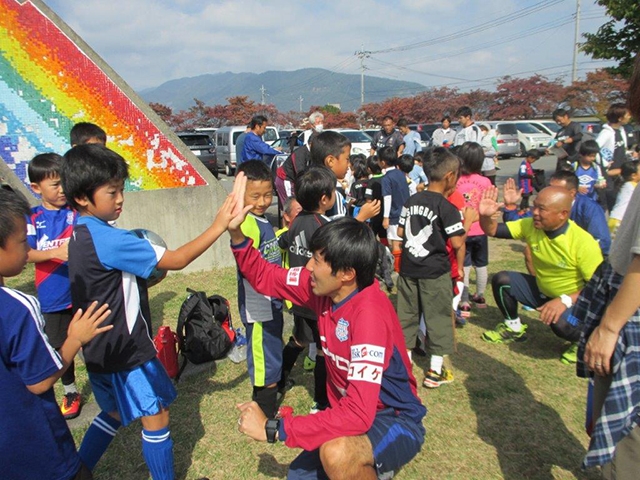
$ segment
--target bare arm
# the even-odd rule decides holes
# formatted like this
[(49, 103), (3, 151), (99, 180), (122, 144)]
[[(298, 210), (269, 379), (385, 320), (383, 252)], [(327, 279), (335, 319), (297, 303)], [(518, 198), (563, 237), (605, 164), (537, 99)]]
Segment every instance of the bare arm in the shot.
[(492, 237), (496, 235), (497, 227), (498, 223), (494, 216), (502, 205), (497, 202), (498, 198), (498, 191), (497, 187), (493, 186), (484, 191), (482, 199), (479, 205), (480, 225), (482, 229), (487, 235)]
[(59, 260), (63, 262), (68, 261), (68, 239), (59, 247), (53, 249), (45, 250), (40, 250), (30, 249), (28, 253), (28, 263), (40, 263), (52, 260)]
[(70, 323), (67, 338), (62, 346), (58, 351), (63, 364), (62, 368), (52, 375), (36, 384), (31, 385), (27, 385), (27, 389), (32, 393), (39, 395), (49, 390), (62, 375), (73, 361), (80, 348), (100, 333), (107, 331), (113, 328), (113, 324), (104, 327), (100, 327), (103, 321), (111, 314), (111, 310), (108, 310), (108, 305), (104, 304), (97, 309), (97, 302), (94, 302), (88, 307), (86, 313), (79, 309), (74, 316)]

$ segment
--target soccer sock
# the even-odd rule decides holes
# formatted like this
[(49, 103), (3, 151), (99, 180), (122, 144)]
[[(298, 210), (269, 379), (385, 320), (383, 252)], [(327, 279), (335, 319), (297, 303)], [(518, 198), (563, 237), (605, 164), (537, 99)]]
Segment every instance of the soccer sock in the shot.
[(311, 360), (316, 361), (317, 349), (317, 345), (315, 342), (309, 344), (309, 349), (308, 356)]
[(515, 319), (511, 320), (505, 319), (505, 322), (507, 326), (513, 330), (513, 331), (518, 332), (521, 330), (522, 326), (521, 321), (519, 317)]
[(77, 392), (74, 382), (75, 382), (75, 364), (73, 360), (67, 369), (61, 377), (61, 381), (65, 389), (65, 393), (69, 393), (66, 387), (69, 386), (73, 386), (73, 393)]
[(468, 303), (469, 301), (469, 289), (470, 277), (471, 267), (469, 266), (470, 267), (465, 267), (463, 268), (464, 274), (464, 288), (462, 292), (461, 301), (462, 302)]
[(65, 395), (71, 393), (78, 393), (75, 383), (72, 383), (68, 385), (63, 384)]
[(329, 405), (327, 394), (327, 388), (326, 384), (327, 380), (325, 357), (319, 354), (316, 358), (316, 364), (314, 370), (314, 401), (321, 407)]
[(436, 355), (432, 355), (430, 361), (430, 370), (434, 371), (439, 374), (443, 373), (442, 372), (442, 368), (444, 359), (443, 356)]
[(476, 292), (478, 296), (484, 296), (484, 292), (485, 292), (488, 279), (488, 269), (485, 265), (485, 267), (476, 267)]
[(118, 428), (121, 426), (121, 423), (103, 411), (95, 417), (88, 429), (82, 441), (82, 443), (78, 452), (81, 460), (86, 465), (89, 470), (93, 470), (115, 436)]
[(253, 399), (260, 407), (267, 418), (274, 418), (277, 410), (277, 385), (266, 387), (253, 387)]
[(154, 480), (170, 480), (174, 479), (174, 469), (173, 442), (170, 436), (170, 431), (168, 426), (159, 430), (151, 431), (144, 429), (142, 431), (142, 450), (145, 461)]
[(300, 354), (305, 348), (299, 346), (291, 336), (289, 341), (283, 349), (282, 370), (281, 380), (278, 383), (278, 389), (283, 390), (286, 385), (286, 381), (292, 370)]

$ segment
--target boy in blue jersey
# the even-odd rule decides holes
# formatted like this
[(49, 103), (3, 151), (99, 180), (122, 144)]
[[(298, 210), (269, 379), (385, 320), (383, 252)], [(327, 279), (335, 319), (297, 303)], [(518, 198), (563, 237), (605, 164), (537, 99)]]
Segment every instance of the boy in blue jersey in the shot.
[[(44, 331), (44, 323), (37, 299), (7, 287), (0, 287), (0, 403), (2, 407), (0, 418), (0, 464), (2, 468), (2, 478), (47, 479), (91, 479), (91, 474), (81, 462), (76, 450), (73, 438), (56, 402), (52, 387), (72, 363), (79, 349), (95, 336), (113, 327), (99, 327), (111, 312), (106, 304), (97, 309), (97, 302), (92, 302), (85, 312), (79, 310), (70, 322), (66, 339), (57, 351), (50, 346)], [(29, 215), (30, 209), (24, 198), (11, 191), (0, 189), (0, 275), (8, 277), (18, 275), (26, 265), (28, 248), (25, 216)]]
[[(256, 401), (267, 417), (272, 418), (276, 415), (277, 406), (278, 384), (282, 376), (283, 328), (284, 323), (282, 310), (283, 300), (258, 294), (242, 275), (238, 272), (238, 300), (241, 319), (245, 327), (248, 341), (248, 352), (247, 359), (249, 375), (253, 386), (252, 400)], [(241, 226), (242, 232), (249, 238), (253, 239), (253, 245), (260, 251), (262, 258), (273, 264), (281, 265), (281, 253), (273, 228), (265, 216), (267, 210), (271, 204), (273, 196), (273, 186), (272, 173), (265, 163), (259, 160), (249, 160), (238, 166), (238, 173), (243, 172), (247, 179), (244, 203), (251, 208)]]
[(580, 156), (579, 160), (572, 165), (579, 182), (578, 194), (585, 196), (597, 201), (598, 197), (596, 189), (602, 189), (606, 187), (606, 181), (600, 168), (595, 162), (600, 150), (598, 143), (594, 140), (587, 140), (581, 144), (579, 152)]
[[(140, 418), (142, 425), (142, 452), (153, 479), (173, 479), (173, 443), (170, 436), (168, 407), (176, 399), (176, 391), (164, 368), (157, 358), (152, 336), (146, 279), (156, 267), (165, 270), (180, 270), (206, 251), (223, 233), (228, 222), (225, 218), (226, 207), (235, 202), (235, 196), (228, 197), (212, 225), (199, 236), (176, 250), (168, 250), (111, 225), (122, 214), (124, 184), (128, 176), (128, 166), (121, 156), (100, 144), (77, 145), (65, 154), (61, 170), (62, 184), (68, 201), (80, 214), (69, 244), (69, 274), (73, 309), (84, 309), (93, 300), (109, 304), (112, 311), (107, 323), (113, 326), (112, 330), (86, 344), (83, 350), (89, 378), (95, 398), (101, 410), (88, 429), (79, 451), (83, 463), (92, 470), (114, 437), (118, 428)], [(241, 174), (236, 180), (240, 189), (245, 178)]]
[[(35, 283), (45, 323), (45, 330), (50, 344), (58, 350), (66, 340), (68, 327), (72, 317), (71, 300), (67, 260), (68, 244), (77, 215), (69, 206), (61, 186), (61, 181), (59, 173), (62, 157), (54, 153), (36, 155), (28, 165), (28, 174), (32, 190), (41, 197), (41, 205), (33, 208), (27, 219), (27, 238), (30, 248), (28, 261), (35, 264)], [(74, 419), (80, 414), (81, 398), (76, 386), (74, 362), (72, 362), (61, 378), (65, 394), (60, 408), (65, 419)]]

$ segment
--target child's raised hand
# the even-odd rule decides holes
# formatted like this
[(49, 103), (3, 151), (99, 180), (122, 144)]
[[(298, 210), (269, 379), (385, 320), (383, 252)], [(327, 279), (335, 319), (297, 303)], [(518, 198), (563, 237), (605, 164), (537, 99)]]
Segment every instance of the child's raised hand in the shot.
[(230, 226), (230, 224), (234, 218), (242, 214), (244, 206), (244, 197), (246, 186), (246, 177), (242, 171), (236, 177), (232, 191), (227, 197), (220, 208), (213, 224), (219, 226), (222, 231), (227, 230)]
[(244, 199), (247, 179), (243, 172), (240, 172), (236, 177), (231, 195), (233, 204), (231, 208), (229, 221), (227, 224), (229, 231), (239, 230), (240, 227), (246, 217), (247, 213), (251, 210), (252, 205), (244, 206)]
[(518, 189), (516, 186), (516, 181), (512, 178), (508, 178), (505, 183), (503, 187), (503, 191), (504, 203), (508, 205), (512, 205), (520, 203), (522, 199), (522, 195), (523, 189)]
[(485, 216), (490, 217), (497, 213), (499, 209), (503, 204), (497, 202), (498, 198), (498, 187), (492, 186), (483, 192), (482, 198), (479, 204), (478, 213), (479, 211), (480, 216)]
[(89, 305), (86, 311), (82, 311), (82, 309), (78, 309), (71, 320), (68, 330), (68, 338), (74, 339), (79, 342), (82, 347), (99, 334), (107, 331), (113, 328), (113, 325), (108, 325), (103, 327), (99, 327), (104, 321), (111, 314), (111, 310), (108, 309), (108, 304), (104, 304), (98, 307), (98, 302), (95, 301)]

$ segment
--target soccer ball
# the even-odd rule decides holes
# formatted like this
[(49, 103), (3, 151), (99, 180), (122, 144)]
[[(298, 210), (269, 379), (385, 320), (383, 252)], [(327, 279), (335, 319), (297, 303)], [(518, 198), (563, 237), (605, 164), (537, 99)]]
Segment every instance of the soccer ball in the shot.
[[(148, 240), (152, 245), (160, 246), (167, 249), (167, 246), (163, 239), (157, 234), (155, 232), (145, 229), (138, 228), (130, 231), (139, 238)], [(167, 275), (167, 271), (162, 269), (154, 268), (150, 275), (147, 279), (147, 283), (148, 287), (154, 286), (162, 281)]]

